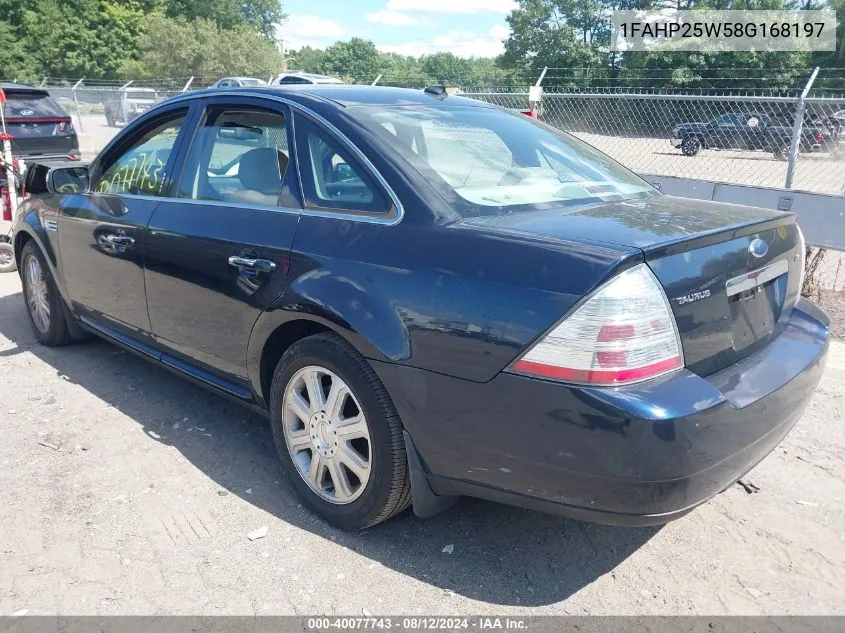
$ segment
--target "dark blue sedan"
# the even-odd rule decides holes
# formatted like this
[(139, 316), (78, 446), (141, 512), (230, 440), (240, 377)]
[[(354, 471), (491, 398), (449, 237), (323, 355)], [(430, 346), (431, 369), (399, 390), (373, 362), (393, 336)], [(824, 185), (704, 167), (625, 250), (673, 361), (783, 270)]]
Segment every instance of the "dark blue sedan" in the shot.
[(655, 524), (675, 519), (726, 488), (773, 450), (801, 415), (820, 377), (828, 343), (828, 320), (800, 295), (805, 247), (793, 214), (753, 208), (670, 198), (587, 144), (530, 118), (432, 89), (418, 91), (347, 85), (202, 91), (172, 98), (138, 117), (112, 141), (89, 167), (31, 168), (30, 189), (41, 192), (24, 202), (13, 238), (29, 317), (39, 342), (53, 346), (95, 334), (269, 416), (281, 462), (306, 505), (325, 519), (344, 528), (366, 528), (413, 506), (424, 517), (466, 495), (616, 524)]

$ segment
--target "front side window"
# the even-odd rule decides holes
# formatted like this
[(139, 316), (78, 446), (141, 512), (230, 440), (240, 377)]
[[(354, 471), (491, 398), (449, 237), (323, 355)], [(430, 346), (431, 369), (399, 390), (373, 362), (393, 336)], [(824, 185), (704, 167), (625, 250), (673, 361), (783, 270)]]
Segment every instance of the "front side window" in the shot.
[(181, 112), (148, 130), (128, 149), (111, 162), (94, 186), (94, 190), (101, 193), (155, 196), (162, 196), (165, 182), (165, 170), (182, 126), (185, 120), (185, 113)]
[(345, 147), (326, 130), (301, 115), (296, 121), (297, 147), (300, 159), (300, 172), (304, 189), (306, 205), (311, 207), (374, 213), (385, 213), (388, 209), (386, 198), (367, 172)]
[(210, 109), (192, 144), (178, 192), (179, 198), (272, 206), (277, 206), (288, 163), (289, 152), (285, 117), (279, 112), (255, 109), (221, 109)]
[(650, 185), (607, 156), (575, 138), (524, 116), (488, 107), (458, 107), (412, 106), (388, 108), (376, 106), (350, 108), (350, 112), (365, 126), (399, 151), (447, 200), (464, 217), (518, 212), (553, 207), (614, 201), (657, 194)]

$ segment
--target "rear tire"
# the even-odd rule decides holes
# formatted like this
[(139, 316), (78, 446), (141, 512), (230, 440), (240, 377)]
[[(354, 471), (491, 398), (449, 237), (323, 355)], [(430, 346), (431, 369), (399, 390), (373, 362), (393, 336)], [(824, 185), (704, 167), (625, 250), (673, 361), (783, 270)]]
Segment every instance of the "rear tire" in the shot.
[(269, 398), (273, 435), (279, 456), (292, 484), (306, 506), (327, 521), (343, 529), (365, 529), (388, 519), (404, 510), (411, 502), (410, 480), (401, 421), (386, 390), (368, 362), (348, 343), (332, 332), (304, 338), (290, 347), (279, 361), (274, 374)]
[(773, 155), (776, 160), (785, 161), (789, 159), (790, 146), (776, 145), (773, 149)]
[(14, 254), (14, 249), (11, 243), (7, 242), (0, 242), (0, 273), (13, 272), (17, 270), (17, 267)]
[(37, 339), (41, 344), (52, 347), (65, 345), (72, 340), (66, 320), (63, 301), (49, 268), (39, 248), (33, 241), (28, 241), (21, 252), (21, 276), (23, 284), (26, 311), (30, 324)]
[(681, 149), (684, 155), (689, 156), (696, 156), (703, 147), (701, 140), (695, 136), (688, 136), (683, 139), (681, 146)]

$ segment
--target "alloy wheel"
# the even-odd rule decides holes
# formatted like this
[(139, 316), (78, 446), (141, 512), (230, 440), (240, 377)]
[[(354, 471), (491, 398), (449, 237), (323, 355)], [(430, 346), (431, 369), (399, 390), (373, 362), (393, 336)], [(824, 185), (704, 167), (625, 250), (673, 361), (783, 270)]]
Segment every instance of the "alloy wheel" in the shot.
[(48, 294), (48, 287), (43, 269), (37, 257), (28, 254), (24, 264), (25, 293), (28, 309), (33, 322), (38, 331), (45, 335), (49, 330), (51, 317)]
[(282, 418), (286, 445), (296, 469), (312, 491), (327, 501), (337, 504), (348, 504), (357, 499), (365, 490), (372, 471), (372, 454), (369, 430), (363, 410), (351, 389), (337, 374), (323, 367), (312, 365), (298, 370), (291, 378), (284, 392)]

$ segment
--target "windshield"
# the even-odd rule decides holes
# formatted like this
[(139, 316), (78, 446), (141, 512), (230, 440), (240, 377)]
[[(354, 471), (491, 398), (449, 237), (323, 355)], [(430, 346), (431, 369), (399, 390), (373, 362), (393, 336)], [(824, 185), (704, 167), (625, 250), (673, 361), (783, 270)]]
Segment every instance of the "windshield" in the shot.
[(245, 79), (241, 79), (241, 84), (244, 86), (261, 86), (266, 85), (266, 82), (260, 79), (252, 78), (247, 78)]
[(438, 107), (403, 107), (383, 108), (363, 107), (352, 109), (353, 115), (372, 131), (386, 140), (438, 189), (463, 217), (494, 215), (558, 206), (621, 200), (657, 194), (650, 185), (605, 155), (577, 139), (522, 115), (485, 107), (442, 108)]

